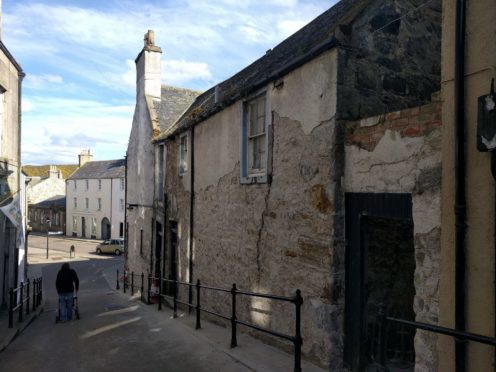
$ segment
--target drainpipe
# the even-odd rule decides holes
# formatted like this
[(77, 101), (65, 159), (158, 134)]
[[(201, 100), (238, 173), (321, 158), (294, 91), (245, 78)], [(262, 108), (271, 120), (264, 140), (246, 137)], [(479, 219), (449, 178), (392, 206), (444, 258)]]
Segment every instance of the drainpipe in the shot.
[(124, 239), (124, 254), (125, 266), (127, 266), (128, 256), (128, 236), (127, 217), (128, 213), (127, 204), (127, 192), (128, 174), (127, 176), (128, 168), (128, 156), (126, 151), (126, 154), (124, 158), (125, 162), (125, 177), (124, 208), (124, 233), (123, 231)]
[[(464, 79), (465, 63), (465, 20), (466, 0), (456, 0), (455, 58), (454, 95), (455, 117), (455, 224), (456, 228), (455, 241), (455, 328), (460, 331), (465, 331), (466, 326), (465, 313), (465, 289), (466, 269), (465, 256), (466, 234), (466, 177), (465, 173), (466, 167), (466, 151), (465, 104), (465, 83)], [(455, 364), (456, 372), (464, 372), (466, 368), (466, 341), (455, 340)]]
[[(22, 124), (22, 81), (26, 75), (22, 70), (18, 74), (18, 170), (18, 187), (20, 192), (21, 187), (24, 187), (24, 201), (27, 205), (26, 189), (26, 185), (21, 185), (21, 148)], [(26, 239), (25, 244), (25, 264), (24, 275), (23, 282), (27, 277), (27, 268), (28, 270), (27, 260), (28, 248)], [(27, 224), (23, 227), (25, 227), (27, 237)], [(20, 263), (17, 262), (15, 264), (17, 268)], [(24, 215), (27, 208), (24, 208)], [(17, 282), (19, 282), (19, 278), (16, 278)], [(25, 221), (27, 221), (27, 215), (26, 217)], [(1, 0), (0, 1), (0, 8), (1, 6)], [(1, 14), (1, 8), (0, 11)]]
[[(192, 256), (193, 252), (193, 241), (194, 233), (193, 235), (194, 221), (194, 200), (195, 196), (194, 189), (195, 160), (195, 155), (194, 151), (195, 143), (194, 137), (195, 129), (195, 124), (191, 128), (191, 157), (190, 180), (190, 215), (189, 238), (189, 283), (193, 283), (193, 260)], [(192, 287), (190, 284), (188, 295), (189, 303), (192, 303)], [(191, 312), (191, 307), (189, 307), (189, 312)]]

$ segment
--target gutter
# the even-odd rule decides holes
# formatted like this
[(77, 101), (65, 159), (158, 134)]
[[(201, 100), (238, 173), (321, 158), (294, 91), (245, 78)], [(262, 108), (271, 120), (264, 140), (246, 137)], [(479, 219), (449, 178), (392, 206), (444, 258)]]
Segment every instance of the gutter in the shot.
[[(455, 48), (455, 77), (454, 81), (455, 131), (455, 226), (456, 230), (455, 235), (455, 328), (459, 331), (466, 331), (466, 320), (465, 316), (466, 306), (465, 284), (466, 278), (466, 197), (466, 137), (465, 114), (465, 83), (464, 79), (465, 65), (465, 22), (466, 0), (456, 0), (456, 9)], [(464, 372), (466, 369), (466, 342), (461, 340), (455, 339), (455, 366), (456, 372)]]

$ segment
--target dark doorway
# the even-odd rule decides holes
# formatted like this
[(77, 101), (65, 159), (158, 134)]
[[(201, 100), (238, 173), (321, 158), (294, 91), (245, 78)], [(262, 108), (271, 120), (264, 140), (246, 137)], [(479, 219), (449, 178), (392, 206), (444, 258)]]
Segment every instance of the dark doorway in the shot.
[(156, 222), (155, 231), (155, 261), (154, 259), (155, 265), (155, 276), (157, 277), (161, 277), (161, 273), (162, 243), (162, 224), (158, 222)]
[(82, 237), (85, 238), (86, 236), (86, 222), (85, 217), (83, 217), (81, 218), (82, 232)]
[[(346, 293), (345, 316), (345, 361), (352, 371), (373, 371), (377, 347), (377, 326), (376, 322), (379, 308), (381, 304), (385, 307), (387, 314), (414, 321), (413, 302), (415, 293), (414, 284), (414, 273), (415, 267), (411, 194), (390, 194), (346, 193)], [(404, 329), (389, 327), (387, 331), (387, 353), (389, 368), (399, 368), (403, 371), (413, 371), (414, 352), (413, 343), (414, 332)]]
[(102, 219), (101, 226), (101, 237), (103, 240), (110, 239), (111, 235), (111, 228), (110, 221), (106, 217)]
[[(168, 275), (168, 279), (173, 281), (177, 280), (177, 255), (178, 233), (178, 226), (176, 221), (169, 221), (169, 232), (170, 242), (168, 255), (169, 259)], [(174, 291), (174, 285), (168, 285), (166, 291), (168, 295), (173, 295)]]

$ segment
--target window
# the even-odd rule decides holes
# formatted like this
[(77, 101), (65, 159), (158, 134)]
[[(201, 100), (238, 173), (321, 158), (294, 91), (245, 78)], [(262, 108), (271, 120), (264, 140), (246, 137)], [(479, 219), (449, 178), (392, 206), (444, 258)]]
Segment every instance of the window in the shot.
[(143, 231), (141, 228), (140, 233), (140, 255), (143, 255)]
[(76, 191), (77, 187), (77, 180), (74, 180), (74, 188)]
[(89, 209), (89, 198), (85, 198), (85, 203), (86, 209)]
[(44, 221), (45, 219), (43, 210), (40, 214), (40, 221), (41, 225), (44, 225)]
[(38, 213), (37, 209), (34, 213), (34, 222), (37, 222), (38, 220)]
[(125, 180), (126, 179), (122, 178), (120, 180), (120, 190), (124, 190), (125, 188)]
[(77, 217), (75, 216), (73, 216), (73, 233), (77, 233)]
[(97, 200), (98, 206), (98, 211), (102, 211), (101, 210), (102, 205), (101, 198), (98, 198)]
[(98, 182), (98, 190), (101, 190), (102, 188), (102, 180), (99, 179)]
[(124, 199), (120, 199), (120, 210), (121, 212), (124, 211)]
[(242, 135), (241, 154), (241, 183), (267, 182), (267, 163), (268, 141), (267, 130), (268, 126), (267, 119), (267, 101), (265, 93), (264, 94), (243, 103)]
[(188, 154), (188, 138), (187, 134), (185, 134), (180, 137), (180, 147), (179, 172), (180, 176), (185, 174), (187, 170), (188, 160), (187, 158)]
[(92, 218), (91, 225), (91, 234), (92, 236), (96, 236), (96, 232), (97, 222), (96, 218)]
[(123, 236), (124, 230), (124, 223), (122, 222), (120, 222), (119, 229), (119, 235), (122, 239)]
[(89, 189), (89, 180), (85, 180), (86, 190), (87, 192)]
[(59, 226), (60, 221), (59, 218), (59, 213), (55, 213), (55, 226)]
[(75, 197), (73, 198), (74, 208), (77, 208), (77, 198)]
[(157, 157), (156, 161), (157, 167), (155, 174), (156, 174), (156, 190), (157, 194), (156, 197), (158, 201), (163, 201), (164, 185), (164, 145), (162, 145), (158, 146), (158, 147), (156, 155)]

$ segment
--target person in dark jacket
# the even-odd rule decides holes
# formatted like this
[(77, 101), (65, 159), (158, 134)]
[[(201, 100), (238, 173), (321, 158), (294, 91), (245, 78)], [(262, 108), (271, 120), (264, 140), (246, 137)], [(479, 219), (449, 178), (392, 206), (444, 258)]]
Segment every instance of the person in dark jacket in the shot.
[(77, 292), (79, 289), (79, 280), (77, 275), (75, 271), (71, 269), (68, 263), (64, 263), (59, 271), (57, 275), (56, 282), (56, 286), (57, 292), (59, 296), (59, 320), (61, 321), (72, 320), (74, 290)]

